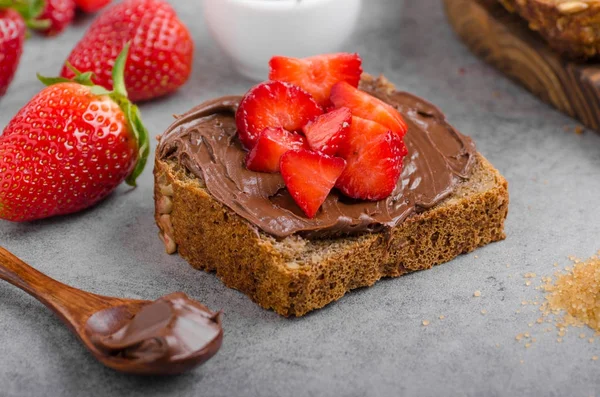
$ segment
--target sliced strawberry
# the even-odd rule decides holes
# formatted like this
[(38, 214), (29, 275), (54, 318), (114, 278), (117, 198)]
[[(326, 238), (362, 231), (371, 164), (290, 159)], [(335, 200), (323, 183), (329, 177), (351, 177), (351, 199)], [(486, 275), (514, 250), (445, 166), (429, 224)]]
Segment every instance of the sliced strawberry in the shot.
[(280, 127), (276, 128), (269, 127), (265, 129), (259, 136), (255, 145), (246, 157), (246, 167), (250, 170), (260, 172), (267, 172), (272, 173), (279, 172), (281, 155), (290, 150), (303, 148), (307, 147), (306, 140), (303, 136), (287, 131)]
[(407, 126), (404, 120), (400, 114), (395, 108), (373, 96), (354, 87), (344, 82), (339, 82), (331, 89), (331, 100), (336, 108), (347, 107), (351, 110), (353, 115), (359, 117), (377, 122), (397, 134), (402, 138), (407, 130)]
[(339, 151), (339, 155), (347, 160), (347, 165), (344, 171), (337, 181), (336, 185), (345, 195), (353, 198), (376, 201), (387, 198), (393, 191), (396, 185), (402, 169), (402, 161), (407, 152), (403, 142), (399, 136), (382, 125), (375, 122), (357, 117), (353, 117), (351, 127), (346, 140)]
[(336, 54), (328, 54), (315, 56), (301, 59), (278, 56), (272, 58), (269, 63), (270, 67), (269, 79), (288, 82), (299, 86), (308, 92), (323, 106), (328, 105), (331, 89), (336, 82), (344, 81), (357, 88), (362, 73), (362, 69), (361, 65), (362, 61), (358, 54), (340, 53)]
[(329, 155), (335, 155), (339, 148), (341, 142), (345, 140), (352, 120), (352, 112), (347, 108), (343, 107), (319, 116), (314, 120), (303, 127), (303, 131), (311, 149)]
[(313, 218), (335, 184), (337, 179), (343, 171), (346, 164), (344, 159), (337, 157), (332, 157), (303, 149), (301, 150), (294, 150), (286, 152), (281, 158), (281, 172), (287, 188), (293, 199), (309, 218)]
[(247, 149), (252, 149), (259, 135), (265, 128), (272, 127), (276, 128), (280, 127), (289, 131), (296, 131), (301, 129), (305, 124), (323, 113), (322, 109), (308, 93), (294, 85), (277, 81), (269, 81), (257, 85), (250, 89), (241, 101), (236, 114), (236, 123), (240, 139)]

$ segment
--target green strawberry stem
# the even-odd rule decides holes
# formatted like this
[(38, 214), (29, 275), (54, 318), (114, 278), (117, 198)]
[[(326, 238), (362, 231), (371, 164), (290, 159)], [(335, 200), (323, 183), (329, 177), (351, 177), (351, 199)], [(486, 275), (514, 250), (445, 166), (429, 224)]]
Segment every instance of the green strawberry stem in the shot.
[(109, 96), (121, 109), (124, 113), (130, 129), (135, 137), (138, 147), (138, 160), (132, 172), (126, 179), (126, 183), (132, 186), (136, 186), (136, 179), (142, 172), (145, 166), (150, 151), (149, 138), (148, 132), (142, 122), (140, 113), (138, 107), (129, 101), (124, 79), (125, 66), (130, 46), (130, 43), (127, 43), (115, 61), (112, 72), (113, 84), (113, 90), (110, 91), (93, 83), (93, 72), (88, 72), (82, 73), (67, 63), (67, 66), (75, 73), (75, 77), (71, 79), (60, 77), (49, 78), (38, 75), (38, 79), (47, 86), (60, 83), (73, 82), (90, 87), (92, 93), (99, 96)]
[(38, 18), (42, 13), (46, 4), (46, 0), (0, 0), (0, 9), (5, 8), (11, 8), (17, 11), (23, 18), (27, 27), (31, 29), (38, 30), (49, 28), (51, 22), (48, 20), (39, 20)]

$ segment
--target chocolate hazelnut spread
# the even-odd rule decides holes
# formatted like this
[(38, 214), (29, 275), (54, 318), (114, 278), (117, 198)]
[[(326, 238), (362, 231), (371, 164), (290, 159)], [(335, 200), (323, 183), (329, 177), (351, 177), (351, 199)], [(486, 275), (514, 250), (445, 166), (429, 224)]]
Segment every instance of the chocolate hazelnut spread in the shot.
[(373, 202), (349, 199), (333, 189), (314, 219), (308, 219), (287, 192), (281, 175), (249, 171), (244, 164), (245, 152), (237, 137), (234, 116), (241, 97), (233, 96), (220, 98), (205, 102), (178, 118), (164, 134), (157, 150), (157, 157), (162, 160), (175, 160), (190, 173), (203, 180), (209, 193), (217, 200), (266, 233), (280, 239), (297, 233), (307, 238), (322, 238), (385, 230), (395, 226), (411, 215), (434, 206), (452, 193), (458, 182), (467, 179), (476, 152), (473, 142), (450, 126), (439, 108), (409, 93), (385, 90), (373, 84), (360, 88), (395, 107), (403, 116), (409, 128), (404, 140), (409, 154), (404, 159), (402, 174), (392, 195), (384, 200)]
[(207, 360), (217, 352), (221, 345), (223, 332), (221, 326), (220, 313), (214, 313), (199, 303), (190, 299), (183, 293), (179, 292), (165, 296), (145, 306), (129, 321), (113, 333), (100, 337), (94, 338), (93, 342), (99, 349), (112, 356), (116, 356), (139, 363), (154, 363), (161, 362), (168, 363), (187, 359), (193, 356), (201, 357), (197, 364)]

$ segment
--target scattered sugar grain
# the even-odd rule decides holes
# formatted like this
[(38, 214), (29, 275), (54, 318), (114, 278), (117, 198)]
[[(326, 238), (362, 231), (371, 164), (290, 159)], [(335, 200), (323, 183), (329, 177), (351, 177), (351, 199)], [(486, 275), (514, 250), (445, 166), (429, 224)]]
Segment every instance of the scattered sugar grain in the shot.
[(519, 334), (514, 338), (518, 341), (520, 341), (523, 337), (524, 336), (521, 332), (520, 334)]
[(589, 343), (593, 343), (594, 342), (594, 338), (589, 338), (588, 341)]
[(597, 331), (600, 331), (600, 305), (598, 305), (598, 296), (600, 296), (600, 258), (596, 255), (587, 260), (576, 262), (573, 267), (569, 267), (565, 268), (569, 273), (558, 275), (554, 283), (547, 283), (544, 289), (548, 292), (547, 301), (550, 310), (554, 313), (561, 311), (568, 313), (565, 317), (567, 325), (574, 325), (585, 324)]
[(583, 333), (582, 333), (578, 336), (582, 339), (586, 338), (586, 335)]
[(486, 309), (482, 309), (481, 312), (481, 314), (485, 315), (487, 312), (487, 310)]
[(475, 297), (479, 297), (481, 296), (481, 292), (479, 290), (475, 290), (477, 291), (474, 291), (473, 296)]
[(440, 315), (439, 318), (441, 320), (442, 320), (446, 317), (444, 315)]
[(431, 323), (427, 320), (423, 320), (422, 323), (423, 326), (427, 326)]
[(596, 361), (600, 358), (597, 356), (593, 356), (592, 359), (594, 361)]

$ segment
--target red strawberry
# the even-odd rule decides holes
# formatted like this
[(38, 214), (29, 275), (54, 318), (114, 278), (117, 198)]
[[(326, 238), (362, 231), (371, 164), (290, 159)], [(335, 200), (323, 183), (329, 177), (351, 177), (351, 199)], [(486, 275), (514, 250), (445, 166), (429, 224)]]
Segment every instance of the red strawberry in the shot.
[(260, 172), (268, 172), (272, 173), (279, 172), (280, 168), (280, 160), (282, 155), (286, 152), (293, 149), (300, 149), (307, 146), (305, 138), (298, 134), (289, 132), (280, 127), (276, 128), (269, 127), (265, 129), (259, 136), (255, 145), (246, 157), (246, 165), (249, 170)]
[(351, 124), (352, 114), (348, 108), (343, 107), (322, 115), (303, 127), (303, 131), (307, 139), (309, 145), (311, 149), (329, 155), (335, 155), (339, 149), (340, 143), (344, 141)]
[[(131, 49), (127, 63), (125, 82), (131, 100), (135, 102), (152, 99), (175, 91), (186, 82), (191, 72), (193, 53), (193, 42), (188, 30), (178, 18), (172, 7), (163, 0), (126, 0), (107, 10), (96, 19), (83, 38), (73, 50), (68, 58), (68, 62), (78, 69), (92, 71), (95, 76), (93, 80), (98, 85), (111, 89), (113, 84), (110, 72), (115, 59), (127, 42), (131, 42)], [(69, 78), (74, 76), (71, 70), (65, 65), (60, 75)]]
[(339, 53), (314, 56), (302, 59), (277, 56), (272, 58), (269, 63), (270, 67), (269, 79), (288, 82), (299, 86), (308, 92), (323, 106), (327, 106), (329, 103), (330, 92), (334, 84), (340, 81), (344, 81), (357, 88), (362, 72), (361, 63), (363, 62), (358, 54)]
[(50, 26), (40, 31), (47, 36), (53, 36), (61, 33), (72, 21), (74, 19), (76, 6), (74, 0), (47, 0), (43, 11), (39, 17), (40, 20), (44, 20), (49, 22)]
[(368, 200), (381, 200), (387, 198), (393, 191), (396, 185), (402, 169), (402, 159), (407, 153), (406, 148), (400, 137), (382, 125), (375, 122), (357, 117), (353, 117), (351, 126), (347, 139), (340, 149), (339, 155), (347, 160), (346, 168), (335, 185), (346, 195), (353, 198)]
[(0, 9), (0, 96), (4, 95), (14, 76), (22, 53), (26, 29), (24, 20), (18, 12), (12, 9)]
[(259, 84), (250, 89), (241, 101), (236, 114), (236, 121), (239, 137), (246, 148), (251, 149), (255, 144), (259, 134), (267, 127), (280, 127), (289, 131), (298, 131), (308, 122), (323, 113), (321, 108), (310, 95), (297, 86), (281, 82), (271, 81)]
[(109, 92), (100, 86), (93, 86), (89, 79), (90, 73), (78, 74), (74, 82), (67, 82), (60, 78), (54, 79), (40, 78), (51, 85), (40, 92), (11, 120), (0, 137), (0, 218), (15, 221), (27, 221), (76, 212), (92, 205), (104, 198), (126, 178), (129, 185), (135, 185), (135, 179), (142, 172), (149, 150), (147, 132), (140, 121), (138, 109), (128, 101), (123, 81), (123, 74), (127, 52), (127, 46), (115, 62), (115, 91)]
[(398, 111), (388, 104), (344, 82), (341, 82), (334, 85), (331, 91), (331, 100), (336, 108), (343, 107), (349, 107), (353, 115), (359, 117), (377, 122), (397, 134), (402, 138), (407, 130), (407, 126), (404, 120)]
[(110, 0), (75, 0), (76, 3), (78, 8), (87, 13), (93, 13), (98, 11), (107, 5), (112, 1)]
[(336, 157), (332, 157), (303, 149), (289, 151), (284, 154), (281, 159), (281, 173), (290, 194), (297, 204), (305, 213), (309, 218), (313, 218), (335, 184), (337, 179), (343, 171), (346, 163), (343, 159)]

